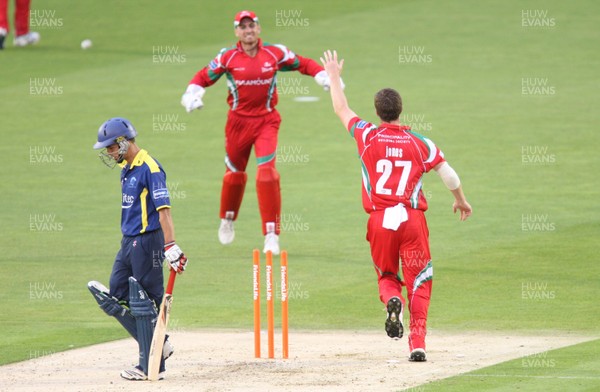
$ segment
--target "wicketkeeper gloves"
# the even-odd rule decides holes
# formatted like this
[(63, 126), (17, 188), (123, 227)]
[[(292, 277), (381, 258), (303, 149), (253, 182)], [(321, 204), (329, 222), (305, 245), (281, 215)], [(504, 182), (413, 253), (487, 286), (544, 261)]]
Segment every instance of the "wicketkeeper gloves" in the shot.
[(189, 84), (187, 88), (181, 99), (181, 103), (189, 114), (191, 112), (195, 109), (200, 109), (203, 107), (203, 103), (202, 98), (205, 93), (205, 89), (199, 85)]
[[(328, 91), (330, 87), (331, 81), (330, 83), (330, 78), (326, 71), (322, 70), (314, 76), (316, 83), (323, 87), (325, 91)], [(342, 79), (340, 77), (341, 84), (343, 90), (345, 87), (345, 85)]]

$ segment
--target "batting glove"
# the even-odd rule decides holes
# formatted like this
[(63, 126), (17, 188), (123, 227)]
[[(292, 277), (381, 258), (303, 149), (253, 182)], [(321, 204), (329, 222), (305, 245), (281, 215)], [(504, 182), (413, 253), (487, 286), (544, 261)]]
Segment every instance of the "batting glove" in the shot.
[(181, 99), (181, 103), (189, 114), (191, 112), (195, 109), (200, 109), (203, 107), (203, 103), (202, 98), (205, 93), (205, 89), (202, 87), (194, 84), (190, 84), (187, 88)]
[[(326, 71), (324, 70), (317, 73), (314, 77), (316, 83), (323, 87), (325, 91), (329, 91), (331, 82), (330, 83), (330, 78)], [(345, 85), (342, 79), (340, 78), (342, 89), (345, 89)]]
[(187, 264), (187, 257), (183, 253), (179, 247), (175, 242), (170, 242), (164, 245), (165, 260), (169, 263), (169, 267), (178, 273), (182, 273), (185, 269)]
[(122, 305), (127, 305), (126, 301), (119, 301), (114, 297), (109, 297), (107, 293), (102, 293), (102, 295), (106, 296), (108, 299), (102, 302), (99, 306), (104, 312), (111, 316), (115, 316), (119, 314), (123, 314), (127, 311)]

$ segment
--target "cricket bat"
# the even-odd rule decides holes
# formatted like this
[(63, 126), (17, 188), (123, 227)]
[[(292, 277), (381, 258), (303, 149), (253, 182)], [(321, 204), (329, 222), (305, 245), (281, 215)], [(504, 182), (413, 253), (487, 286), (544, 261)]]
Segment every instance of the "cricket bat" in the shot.
[(177, 273), (173, 270), (171, 270), (168, 282), (161, 305), (157, 321), (155, 327), (149, 352), (148, 367), (148, 380), (153, 381), (158, 380), (164, 342), (173, 298), (172, 295), (175, 279)]

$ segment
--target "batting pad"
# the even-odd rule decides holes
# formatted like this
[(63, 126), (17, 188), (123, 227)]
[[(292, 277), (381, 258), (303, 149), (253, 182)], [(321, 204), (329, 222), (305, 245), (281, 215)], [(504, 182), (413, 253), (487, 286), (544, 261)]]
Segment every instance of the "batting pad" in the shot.
[(148, 372), (148, 360), (150, 348), (152, 340), (154, 327), (153, 320), (158, 316), (153, 302), (149, 298), (147, 294), (143, 288), (135, 278), (129, 277), (130, 309), (132, 315), (136, 321), (139, 352), (139, 364), (146, 375)]
[(99, 306), (107, 315), (115, 317), (120, 324), (124, 327), (133, 338), (137, 340), (137, 330), (136, 321), (128, 309), (120, 304), (116, 298), (110, 296), (108, 288), (99, 282), (95, 281), (90, 281), (88, 284), (88, 288), (97, 302)]

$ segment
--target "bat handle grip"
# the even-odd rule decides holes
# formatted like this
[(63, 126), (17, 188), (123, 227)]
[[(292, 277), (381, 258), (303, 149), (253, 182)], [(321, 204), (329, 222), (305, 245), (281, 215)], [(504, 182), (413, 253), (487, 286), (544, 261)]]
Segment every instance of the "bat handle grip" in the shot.
[(170, 273), (168, 283), (167, 285), (165, 294), (171, 295), (173, 291), (175, 280), (177, 274), (175, 270), (170, 269)]

